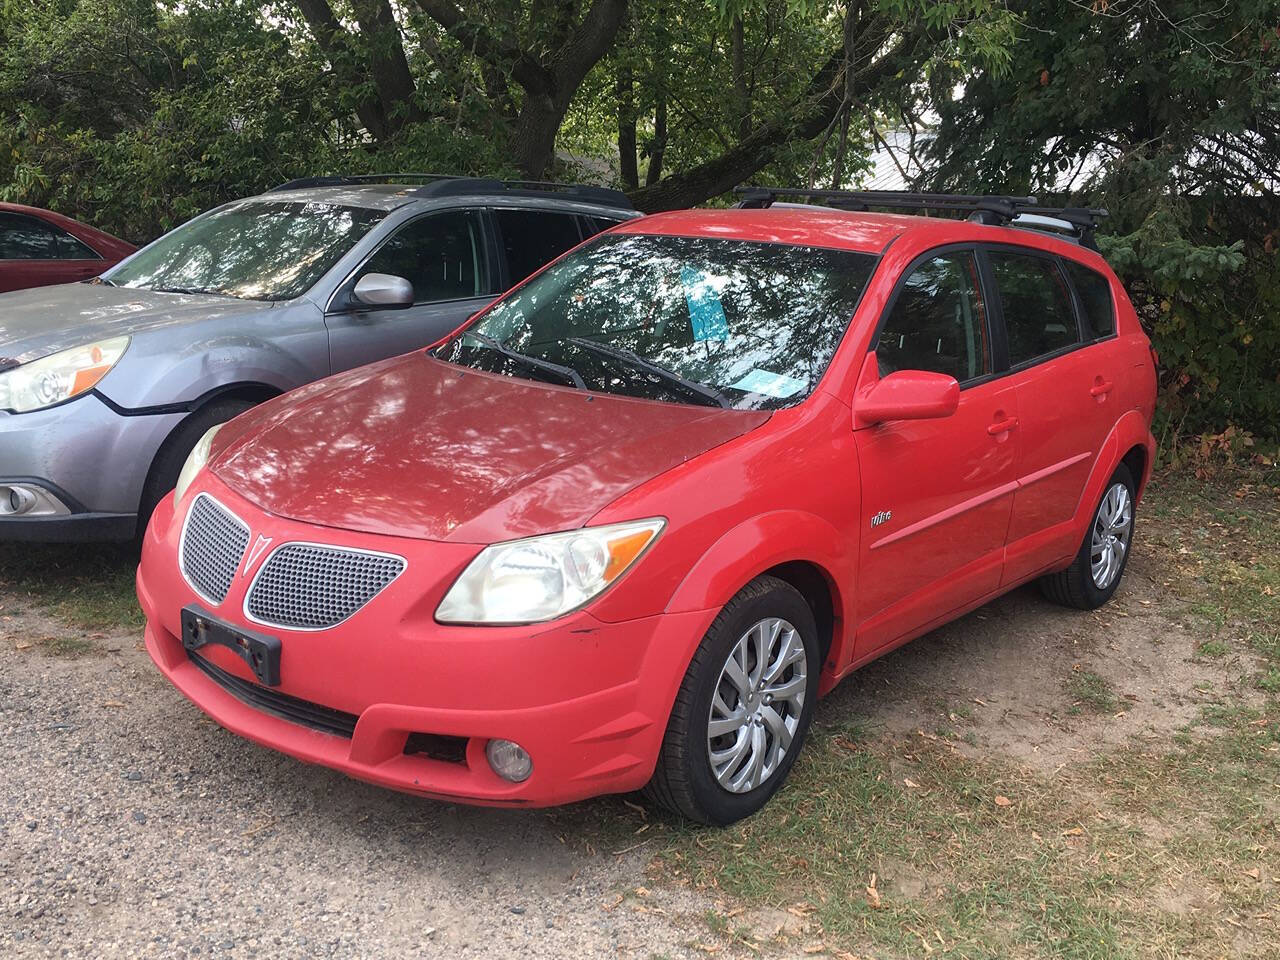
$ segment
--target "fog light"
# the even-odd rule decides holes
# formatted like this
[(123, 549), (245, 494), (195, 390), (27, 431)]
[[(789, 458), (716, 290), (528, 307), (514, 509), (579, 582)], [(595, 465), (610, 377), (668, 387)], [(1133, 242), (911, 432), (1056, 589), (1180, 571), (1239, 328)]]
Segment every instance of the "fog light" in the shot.
[(519, 783), (528, 779), (532, 771), (532, 760), (529, 754), (519, 745), (511, 741), (502, 739), (489, 740), (486, 749), (486, 754), (491, 767), (498, 776), (510, 782)]
[(10, 517), (17, 516), (34, 517), (69, 514), (69, 509), (58, 498), (43, 488), (34, 484), (15, 482), (2, 482), (0, 486), (0, 517)]
[(33, 507), (36, 501), (35, 495), (28, 489), (16, 486), (0, 486), (0, 515), (17, 515), (25, 513)]

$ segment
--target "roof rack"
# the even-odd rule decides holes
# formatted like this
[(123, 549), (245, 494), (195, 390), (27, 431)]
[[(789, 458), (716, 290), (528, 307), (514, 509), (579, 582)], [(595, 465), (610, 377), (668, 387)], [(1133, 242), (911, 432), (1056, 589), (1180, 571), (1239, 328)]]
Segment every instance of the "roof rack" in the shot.
[(455, 196), (482, 193), (497, 193), (519, 196), (541, 196), (550, 193), (560, 194), (587, 202), (629, 210), (635, 209), (631, 201), (620, 190), (585, 184), (571, 184), (546, 181), (509, 180), (426, 173), (388, 173), (384, 174), (319, 176), (294, 179), (275, 187), (270, 192), (318, 187), (375, 184), (397, 184), (421, 181), (411, 191), (415, 196), (426, 197)]
[(780, 197), (795, 197), (818, 201), (843, 209), (863, 211), (874, 208), (968, 212), (968, 220), (984, 224), (1020, 227), (1071, 236), (1082, 245), (1096, 249), (1095, 233), (1099, 220), (1108, 215), (1106, 209), (1078, 207), (1044, 207), (1032, 196), (974, 195), (914, 192), (910, 191), (860, 191), (747, 186), (734, 189), (743, 199), (736, 205), (742, 208), (768, 208)]

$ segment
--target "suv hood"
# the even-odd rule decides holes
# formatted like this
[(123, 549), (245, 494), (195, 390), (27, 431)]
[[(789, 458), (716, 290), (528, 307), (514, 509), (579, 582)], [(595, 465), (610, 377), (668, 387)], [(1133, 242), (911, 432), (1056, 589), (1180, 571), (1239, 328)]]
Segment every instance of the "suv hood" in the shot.
[(73, 283), (42, 287), (0, 295), (0, 357), (24, 363), (68, 348), (112, 337), (135, 334), (155, 327), (179, 325), (226, 316), (243, 315), (273, 308), (273, 302), (241, 300), (217, 296), (162, 293), (142, 289), (114, 287), (104, 284)]
[(377, 534), (484, 544), (582, 526), (623, 492), (767, 421), (769, 414), (647, 401), (585, 392), (452, 366), (418, 352), (334, 376), (259, 407), (234, 421), (210, 466), (216, 477), (267, 512), (299, 521)]

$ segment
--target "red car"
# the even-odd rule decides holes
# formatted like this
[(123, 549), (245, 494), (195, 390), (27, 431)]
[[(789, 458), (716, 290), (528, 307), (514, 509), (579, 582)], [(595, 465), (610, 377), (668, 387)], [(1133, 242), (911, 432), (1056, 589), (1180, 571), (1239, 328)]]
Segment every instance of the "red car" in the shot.
[(0, 203), (0, 293), (41, 286), (73, 282), (95, 277), (135, 251), (134, 245), (54, 212), (15, 204)]
[[(1087, 610), (1108, 601), (1121, 579), (1132, 541), (1134, 511), (1152, 464), (1155, 375), (1151, 347), (1115, 274), (1088, 245), (1093, 211), (1037, 211), (1028, 200), (953, 198), (976, 219), (956, 220), (773, 204), (774, 193), (756, 191), (745, 209), (674, 212), (631, 221), (586, 242), (490, 306), (436, 347), (347, 372), (267, 403), (205, 436), (148, 528), (137, 582), (151, 658), (182, 692), (227, 729), (291, 755), (399, 790), (476, 804), (537, 806), (644, 788), (651, 799), (697, 821), (724, 825), (757, 811), (788, 775), (820, 697), (857, 667), (1019, 585), (1039, 578), (1051, 599)], [(850, 202), (906, 206), (899, 198), (853, 196)], [(1079, 228), (1083, 243), (1045, 232)]]

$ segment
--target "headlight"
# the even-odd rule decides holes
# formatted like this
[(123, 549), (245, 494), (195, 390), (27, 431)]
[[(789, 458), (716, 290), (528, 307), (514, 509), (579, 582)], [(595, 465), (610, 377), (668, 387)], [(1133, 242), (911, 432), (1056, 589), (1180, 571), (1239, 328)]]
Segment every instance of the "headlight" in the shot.
[(175, 503), (181, 500), (196, 476), (209, 460), (212, 442), (217, 433), (225, 424), (218, 424), (206, 431), (197, 442), (184, 464), (179, 474), (175, 487)]
[(633, 564), (663, 529), (666, 520), (656, 518), (547, 535), (489, 546), (473, 560), (445, 596), (436, 613), (436, 620), (447, 623), (515, 624), (547, 621), (577, 608), (601, 593)]
[(17, 413), (29, 412), (56, 404), (91, 390), (112, 368), (124, 353), (130, 341), (130, 337), (120, 337), (62, 351), (21, 365), (0, 375), (0, 408)]

